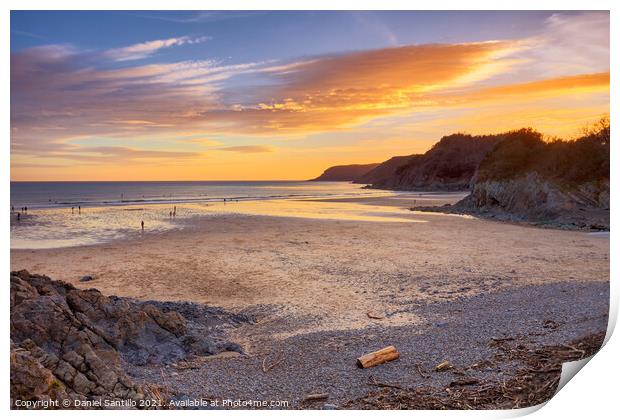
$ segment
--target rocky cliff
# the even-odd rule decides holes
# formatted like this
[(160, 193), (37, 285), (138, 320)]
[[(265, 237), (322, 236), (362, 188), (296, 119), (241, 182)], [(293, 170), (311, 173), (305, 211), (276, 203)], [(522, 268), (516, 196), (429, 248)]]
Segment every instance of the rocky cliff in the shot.
[(472, 181), (471, 195), (455, 205), (455, 209), (490, 215), (498, 218), (530, 221), (542, 224), (588, 229), (609, 229), (610, 184), (609, 168), (610, 137), (608, 124), (573, 141), (544, 141), (541, 134), (530, 129), (525, 129), (506, 134), (506, 138), (495, 147), (481, 163)]
[(310, 181), (342, 181), (346, 182), (355, 180), (373, 169), (379, 165), (378, 163), (373, 163), (371, 164), (363, 164), (343, 165), (330, 167), (323, 172), (323, 174), (316, 178)]
[(143, 302), (131, 299), (105, 296), (95, 289), (81, 290), (66, 283), (21, 271), (11, 273), (10, 288), (11, 322), (10, 327), (11, 344), (10, 357), (11, 374), (10, 391), (13, 408), (23, 408), (16, 401), (54, 401), (61, 404), (65, 399), (72, 402), (70, 406), (61, 405), (57, 408), (72, 408), (74, 401), (124, 401), (136, 404), (134, 408), (149, 408), (140, 405), (147, 399), (159, 398), (158, 388), (137, 383), (125, 372), (133, 366), (164, 364), (218, 353), (225, 350), (242, 351), (239, 346), (224, 339), (222, 331), (224, 327), (248, 321), (242, 317), (232, 315), (218, 309), (189, 303), (171, 303)]
[(371, 183), (373, 188), (377, 188), (397, 190), (467, 190), (470, 186), (470, 182), (479, 164), (493, 147), (502, 139), (504, 135), (480, 136), (474, 136), (463, 134), (455, 134), (444, 137), (428, 151), (422, 155), (413, 155), (402, 165), (395, 169), (392, 175), (376, 182)]

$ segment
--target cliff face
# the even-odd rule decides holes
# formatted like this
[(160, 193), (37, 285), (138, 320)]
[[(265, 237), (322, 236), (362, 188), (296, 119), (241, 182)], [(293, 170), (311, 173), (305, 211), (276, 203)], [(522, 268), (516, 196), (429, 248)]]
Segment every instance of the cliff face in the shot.
[(392, 175), (372, 184), (372, 188), (381, 188), (397, 190), (467, 190), (470, 186), (470, 182), (479, 164), (493, 147), (502, 139), (504, 135), (482, 136), (474, 136), (462, 134), (456, 134), (444, 137), (425, 154), (412, 156), (402, 165), (397, 168)]
[(481, 163), (472, 181), (471, 194), (454, 206), (461, 209), (494, 214), (499, 217), (572, 227), (592, 229), (609, 229), (610, 186), (609, 181), (609, 126), (574, 141), (561, 141), (545, 142), (540, 134), (531, 130), (521, 130), (510, 133)]
[(364, 164), (342, 165), (331, 167), (325, 170), (321, 176), (311, 180), (312, 181), (352, 181), (360, 177), (378, 166), (378, 163), (374, 163), (370, 164)]
[(411, 155), (407, 156), (395, 156), (377, 166), (362, 176), (355, 179), (353, 183), (364, 184), (383, 184), (393, 177), (398, 169), (409, 162), (410, 160), (420, 156), (421, 155)]

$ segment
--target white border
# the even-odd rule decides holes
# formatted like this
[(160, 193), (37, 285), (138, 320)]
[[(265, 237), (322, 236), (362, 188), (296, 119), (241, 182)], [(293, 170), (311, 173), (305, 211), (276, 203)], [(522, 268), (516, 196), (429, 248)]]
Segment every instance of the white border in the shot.
[[(8, 64), (10, 53), (10, 10), (232, 10), (236, 9), (249, 10), (281, 9), (290, 10), (472, 10), (611, 10), (611, 70), (610, 117), (615, 128), (616, 97), (618, 54), (614, 51), (618, 38), (618, 29), (615, 6), (619, 2), (592, 0), (586, 2), (549, 0), (494, 1), (472, 0), (465, 2), (454, 0), (440, 0), (417, 2), (398, 0), (339, 0), (298, 0), (294, 2), (279, 0), (266, 0), (250, 2), (238, 0), (217, 0), (213, 1), (179, 0), (168, 2), (153, 0), (91, 0), (87, 2), (75, 0), (3, 0), (1, 4), (0, 31), (3, 64), (0, 69), (2, 75), (1, 122), (4, 138), (1, 170), (4, 182), (0, 184), (2, 195), (1, 208), (9, 209), (10, 149), (10, 73)], [(578, 375), (578, 379), (570, 381), (545, 407), (530, 416), (535, 419), (560, 418), (607, 418), (609, 414), (618, 412), (617, 394), (620, 362), (614, 355), (620, 354), (620, 345), (617, 337), (612, 337), (606, 345)], [(458, 412), (399, 411), (329, 411), (321, 414), (335, 418), (365, 418), (383, 416), (398, 418), (501, 418), (520, 416), (533, 410), (517, 410), (513, 411)], [(236, 411), (216, 412), (169, 411), (165, 412), (136, 412), (135, 416), (187, 416), (203, 418), (209, 416), (243, 418), (277, 418), (292, 416), (308, 418), (317, 414), (309, 411), (261, 412)], [(9, 411), (9, 313), (8, 301), (2, 313), (4, 345), (1, 366), (2, 383), (0, 393), (3, 410)], [(41, 411), (33, 412), (13, 411), (9, 414), (16, 418), (32, 418), (39, 416), (58, 418), (107, 417), (111, 413), (91, 411), (87, 413), (76, 411), (49, 412)], [(616, 241), (611, 237), (611, 297), (610, 320), (615, 324), (618, 306), (618, 288), (615, 280), (618, 265), (613, 262), (618, 255)], [(618, 204), (617, 167), (618, 160), (616, 131), (612, 130), (612, 156), (611, 169), (612, 209), (616, 209)], [(3, 273), (7, 273), (10, 266), (10, 233), (9, 220), (7, 216), (3, 220), (4, 229), (1, 238), (4, 254), (1, 260)], [(615, 219), (612, 211), (612, 224)], [(8, 300), (8, 293), (3, 297)]]

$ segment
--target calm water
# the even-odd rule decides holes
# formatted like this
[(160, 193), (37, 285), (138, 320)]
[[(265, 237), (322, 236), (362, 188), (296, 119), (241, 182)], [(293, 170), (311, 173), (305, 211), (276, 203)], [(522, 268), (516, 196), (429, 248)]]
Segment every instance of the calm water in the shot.
[(246, 182), (230, 181), (201, 181), (199, 182), (29, 182), (11, 183), (11, 204), (16, 208), (27, 207), (32, 209), (53, 207), (130, 205), (131, 204), (160, 204), (222, 201), (223, 199), (248, 200), (302, 197), (350, 196), (374, 194), (368, 190), (361, 189), (361, 185), (342, 182), (265, 181)]
[[(144, 220), (146, 232), (154, 232), (191, 227), (192, 218), (198, 216), (216, 216), (220, 214), (245, 214), (378, 221), (402, 221), (406, 219), (398, 219), (400, 209), (349, 203), (312, 201), (312, 198), (370, 196), (392, 194), (380, 191), (362, 189), (360, 185), (336, 182), (281, 182), (133, 182), (11, 183), (11, 202), (15, 209), (11, 216), (11, 249), (52, 248), (95, 244), (124, 238), (140, 234), (140, 222)], [(176, 217), (170, 217), (170, 213), (176, 207)], [(25, 206), (29, 208), (26, 214), (20, 210)], [(19, 222), (16, 213), (21, 212)]]

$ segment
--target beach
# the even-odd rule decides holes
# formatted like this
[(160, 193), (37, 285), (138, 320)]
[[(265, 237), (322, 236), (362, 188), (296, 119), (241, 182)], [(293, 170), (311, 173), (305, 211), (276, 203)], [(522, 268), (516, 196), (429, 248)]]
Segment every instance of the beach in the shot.
[[(263, 205), (263, 211), (243, 209), (231, 210), (238, 203), (228, 203), (228, 210), (192, 216), (185, 228), (128, 235), (122, 239), (94, 245), (49, 249), (14, 249), (11, 253), (11, 270), (25, 269), (74, 284), (77, 288), (96, 288), (104, 294), (147, 300), (199, 303), (246, 315), (254, 321), (227, 330), (228, 337), (243, 348), (243, 356), (212, 358), (193, 370), (142, 366), (127, 373), (142, 381), (163, 381), (178, 394), (205, 398), (286, 399), (297, 407), (308, 393), (328, 392), (330, 404), (340, 406), (377, 389), (367, 383), (369, 375), (402, 387), (441, 386), (453, 373), (432, 371), (435, 365), (445, 359), (461, 366), (469, 366), (494, 355), (490, 343), (493, 337), (515, 337), (529, 346), (566, 344), (606, 329), (609, 294), (609, 236), (539, 228), (450, 215), (407, 210), (425, 199), (436, 205), (454, 202), (458, 197), (426, 196), (402, 194), (373, 197), (323, 198), (291, 203), (296, 212), (286, 215), (287, 206), (275, 200)], [(401, 353), (401, 359), (366, 371), (355, 367), (355, 357), (394, 344)], [(477, 373), (481, 380), (516, 371), (518, 366), (507, 365)], [(298, 217), (301, 208), (324, 209), (328, 204), (331, 217)], [(282, 352), (283, 361), (266, 374), (260, 364), (278, 357)], [(349, 205), (373, 210), (368, 213), (351, 212)], [(340, 205), (347, 217), (336, 217), (333, 209)], [(80, 282), (82, 276), (93, 276), (93, 281)], [(419, 365), (430, 377), (420, 377)]]

